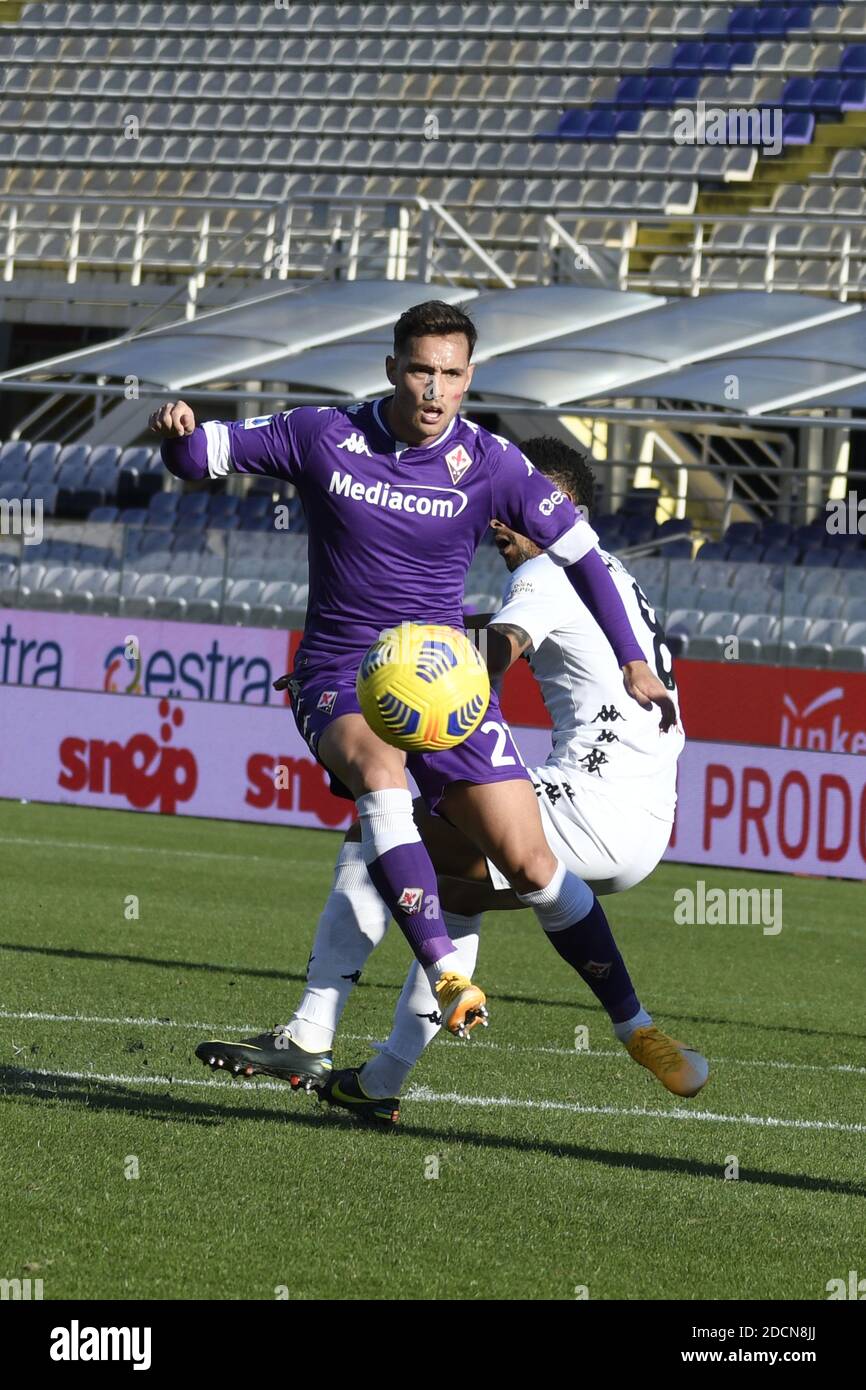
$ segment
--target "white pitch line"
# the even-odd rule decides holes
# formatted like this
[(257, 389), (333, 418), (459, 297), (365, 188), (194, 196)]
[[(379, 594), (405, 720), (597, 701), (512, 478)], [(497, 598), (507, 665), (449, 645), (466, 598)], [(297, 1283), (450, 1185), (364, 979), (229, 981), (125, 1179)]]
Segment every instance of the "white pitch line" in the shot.
[[(197, 1021), (183, 1022), (165, 1018), (149, 1017), (115, 1017), (74, 1014), (58, 1014), (34, 1011), (15, 1012), (0, 1009), (0, 1018), (15, 1021), (36, 1021), (52, 1023), (77, 1023), (114, 1026), (161, 1027), (208, 1032), (218, 1037), (224, 1033), (255, 1034), (262, 1024), (230, 1025)], [(470, 1048), (512, 1053), (535, 1053), (572, 1058), (587, 1058), (623, 1059), (625, 1055), (622, 1049), (588, 1049), (584, 1051), (540, 1045), (502, 1044), (477, 1039), (469, 1043)], [(715, 1064), (800, 1071), (812, 1071), (866, 1076), (866, 1067), (852, 1064), (807, 1064), (775, 1059), (745, 1059), (718, 1057), (714, 1055), (710, 1060)], [(358, 1035), (341, 1032), (340, 1039), (349, 1042), (382, 1043), (373, 1035)]]
[[(455, 1092), (437, 1093), (426, 1087), (410, 1087), (404, 1099), (427, 1104), (450, 1104), (473, 1108), (493, 1108), (555, 1111), (573, 1114), (631, 1118), (646, 1118), (749, 1125), (763, 1127), (855, 1133), (866, 1133), (866, 1124), (831, 1121), (790, 1119), (770, 1116), (734, 1115), (678, 1108), (666, 1110), (641, 1107), (590, 1106), (572, 1102), (461, 1095)], [(216, 1088), (226, 1089), (232, 1085), (230, 1078), (223, 1080), (214, 1078), (192, 1079), (164, 1076), (132, 1076), (110, 1073), (61, 1072), (27, 1068), (22, 1070), (22, 1076), (73, 1080), (122, 1085), (172, 1086)], [(277, 1082), (252, 1082), (254, 1089), (285, 1092), (285, 1085)]]
[(99, 842), (85, 842), (37, 838), (0, 836), (0, 844), (40, 846), (87, 851), (108, 852), (120, 855), (128, 854), (171, 855), (178, 857), (214, 860), (240, 860), (261, 863), (275, 863), (281, 865), (309, 865), (309, 859), (301, 859), (280, 855), (261, 855), (230, 851), (218, 852), (187, 850), (169, 846), (122, 845)]

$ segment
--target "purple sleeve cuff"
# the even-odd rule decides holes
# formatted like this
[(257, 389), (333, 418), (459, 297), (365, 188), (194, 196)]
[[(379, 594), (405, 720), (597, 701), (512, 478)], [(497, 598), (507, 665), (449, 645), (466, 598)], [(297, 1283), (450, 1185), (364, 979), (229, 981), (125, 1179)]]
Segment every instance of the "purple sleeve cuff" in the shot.
[(175, 476), (187, 481), (200, 480), (208, 476), (208, 457), (207, 440), (204, 430), (198, 426), (192, 434), (181, 438), (165, 439), (161, 446), (162, 459), (169, 471)]
[(633, 660), (645, 661), (646, 657), (634, 634), (621, 597), (598, 551), (593, 549), (575, 563), (565, 568), (565, 572), (577, 594), (601, 628), (608, 640), (621, 667)]

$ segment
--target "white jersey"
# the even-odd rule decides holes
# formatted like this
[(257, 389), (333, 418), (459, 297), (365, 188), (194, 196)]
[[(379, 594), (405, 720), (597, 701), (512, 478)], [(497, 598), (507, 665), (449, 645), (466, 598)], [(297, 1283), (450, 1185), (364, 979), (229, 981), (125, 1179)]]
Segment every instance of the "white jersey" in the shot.
[(562, 568), (543, 554), (523, 563), (513, 573), (504, 595), (503, 606), (490, 622), (522, 627), (531, 639), (530, 662), (553, 725), (553, 746), (547, 765), (564, 773), (590, 777), (594, 785), (620, 795), (627, 791), (629, 803), (667, 821), (672, 821), (676, 802), (676, 763), (684, 742), (670, 652), (664, 642), (664, 633), (643, 591), (618, 559), (602, 551), (602, 557), (624, 604), (632, 629), (649, 665), (666, 686), (677, 710), (677, 725), (664, 734), (659, 731), (659, 707), (646, 710), (625, 693), (621, 668), (602, 630), (576, 594)]

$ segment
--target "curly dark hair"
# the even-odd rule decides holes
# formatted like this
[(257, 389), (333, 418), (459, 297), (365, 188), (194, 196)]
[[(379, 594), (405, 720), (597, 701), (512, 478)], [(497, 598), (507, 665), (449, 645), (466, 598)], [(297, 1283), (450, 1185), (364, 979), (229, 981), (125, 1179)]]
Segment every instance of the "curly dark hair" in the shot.
[(596, 479), (592, 469), (592, 454), (576, 441), (571, 445), (553, 436), (539, 436), (524, 442), (520, 446), (524, 454), (539, 471), (548, 477), (578, 505), (591, 512), (595, 505)]
[(411, 339), (423, 336), (440, 336), (459, 333), (465, 334), (468, 344), (468, 356), (470, 360), (477, 340), (477, 331), (470, 317), (458, 306), (432, 300), (410, 307), (400, 316), (394, 327), (394, 355), (399, 356)]

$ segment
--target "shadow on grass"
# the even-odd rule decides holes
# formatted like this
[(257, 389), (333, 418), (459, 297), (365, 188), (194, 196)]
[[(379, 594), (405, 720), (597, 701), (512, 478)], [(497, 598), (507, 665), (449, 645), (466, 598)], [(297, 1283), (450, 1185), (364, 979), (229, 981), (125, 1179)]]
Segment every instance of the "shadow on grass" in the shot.
[[(0, 942), (0, 950), (76, 960), (143, 965), (174, 970), (187, 970), (246, 977), (305, 983), (307, 974), (282, 970), (213, 962), (175, 960), (103, 951), (87, 951), (75, 948), (59, 948), (20, 943)], [(681, 1013), (665, 1010), (660, 1019), (662, 1027), (669, 1023), (741, 1027), (753, 1032), (855, 1041), (862, 1045), (864, 1038), (862, 1033), (784, 1024), (753, 1019), (740, 1020), (705, 1014)], [(495, 991), (490, 994), (491, 1003), (525, 1004), (538, 1007), (567, 1009), (572, 1012), (605, 1014), (602, 1006), (584, 996), (571, 999), (549, 999), (536, 996)], [(387, 991), (395, 999), (405, 984), (402, 979), (398, 982), (361, 980), (356, 988)]]
[[(599, 1164), (612, 1169), (626, 1169), (724, 1181), (720, 1164), (659, 1154), (620, 1151), (575, 1144), (480, 1133), (472, 1130), (450, 1130), (412, 1123), (384, 1132), (365, 1127), (350, 1117), (322, 1106), (311, 1112), (296, 1108), (304, 1103), (286, 1092), (291, 1109), (257, 1108), (241, 1104), (189, 1100), (155, 1088), (153, 1094), (113, 1082), (91, 1082), (0, 1065), (0, 1100), (48, 1101), (71, 1104), (91, 1112), (116, 1111), (162, 1121), (170, 1120), (217, 1128), (228, 1120), (289, 1124), (296, 1127), (365, 1134), (379, 1142), (398, 1143), (400, 1136), (442, 1143), (443, 1138), (482, 1150), (496, 1150)], [(738, 1182), (808, 1192), (866, 1198), (866, 1184), (802, 1174), (741, 1168)]]

